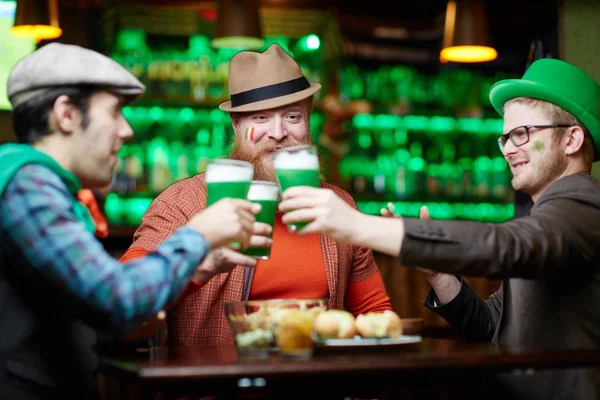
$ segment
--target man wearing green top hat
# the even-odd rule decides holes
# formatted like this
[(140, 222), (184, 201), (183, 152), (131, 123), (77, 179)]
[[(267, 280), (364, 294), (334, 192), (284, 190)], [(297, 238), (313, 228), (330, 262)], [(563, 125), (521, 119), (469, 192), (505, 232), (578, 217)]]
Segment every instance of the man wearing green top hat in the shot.
[[(0, 398), (19, 400), (48, 399), (100, 399), (96, 380), (96, 335), (98, 331), (116, 338), (157, 314), (166, 305), (176, 300), (193, 276), (228, 271), (225, 265), (220, 271), (208, 271), (198, 266), (211, 249), (238, 239), (247, 244), (252, 233), (270, 234), (269, 225), (254, 223), (254, 215), (260, 208), (245, 200), (224, 200), (193, 216), (190, 221), (145, 258), (122, 265), (109, 255), (94, 236), (95, 225), (87, 209), (78, 200), (79, 189), (105, 186), (111, 181), (119, 148), (134, 134), (121, 112), (122, 107), (143, 93), (144, 87), (134, 76), (113, 60), (99, 53), (77, 46), (54, 43), (42, 47), (19, 61), (8, 78), (8, 95), (13, 107), (14, 128), (18, 143), (0, 145)], [(270, 244), (270, 238), (255, 235), (252, 240)]]
[[(513, 187), (530, 195), (534, 203), (526, 216), (501, 224), (488, 224), (466, 221), (429, 221), (426, 209), (422, 210), (422, 219), (385, 218), (361, 214), (349, 208), (331, 192), (310, 188), (293, 188), (284, 193), (280, 211), (296, 210), (285, 215), (284, 222), (312, 220), (311, 224), (298, 233), (321, 232), (336, 238), (398, 256), (401, 266), (423, 268), (433, 289), (423, 303), (465, 334), (467, 339), (529, 349), (600, 349), (600, 181), (590, 175), (593, 161), (600, 159), (600, 85), (576, 66), (554, 59), (540, 59), (533, 63), (521, 79), (501, 80), (490, 89), (491, 104), (504, 118), (504, 133), (497, 138), (500, 149), (511, 169)], [(503, 374), (492, 376), (487, 382), (491, 398), (510, 399), (600, 399), (600, 372), (598, 368), (538, 370), (531, 374)], [(459, 275), (485, 277), (504, 280), (501, 289), (483, 302)]]

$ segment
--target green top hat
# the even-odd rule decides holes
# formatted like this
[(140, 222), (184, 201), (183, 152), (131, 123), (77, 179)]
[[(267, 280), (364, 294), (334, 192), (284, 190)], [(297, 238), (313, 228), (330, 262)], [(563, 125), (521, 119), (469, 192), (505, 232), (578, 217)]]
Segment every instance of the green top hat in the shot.
[(504, 103), (516, 97), (528, 97), (543, 100), (559, 106), (568, 111), (580, 120), (591, 133), (594, 143), (594, 161), (600, 160), (600, 85), (587, 74), (578, 68), (564, 61), (548, 58), (544, 58), (533, 62), (521, 79), (512, 79), (502, 80), (494, 84), (490, 90), (490, 101), (497, 112), (502, 116)]

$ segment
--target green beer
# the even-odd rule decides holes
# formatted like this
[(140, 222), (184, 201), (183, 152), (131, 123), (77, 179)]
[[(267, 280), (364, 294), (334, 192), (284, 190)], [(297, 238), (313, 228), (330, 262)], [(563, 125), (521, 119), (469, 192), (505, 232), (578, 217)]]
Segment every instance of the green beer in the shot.
[[(247, 162), (227, 159), (219, 159), (208, 162), (206, 170), (207, 200), (207, 207), (208, 207), (224, 198), (233, 198), (246, 199), (254, 172), (253, 165)], [(230, 247), (236, 249), (242, 248), (240, 242), (231, 242)]]
[[(279, 189), (276, 183), (265, 181), (258, 181), (254, 180), (251, 184), (247, 199), (255, 203), (261, 204), (261, 210), (255, 217), (257, 222), (267, 223), (272, 229), (274, 226), (276, 212), (279, 195)], [(249, 248), (242, 253), (260, 259), (269, 259), (270, 255), (270, 247), (262, 248)]]
[[(316, 148), (310, 145), (302, 145), (285, 148), (277, 152), (274, 157), (274, 165), (276, 174), (280, 189), (282, 193), (290, 187), (299, 186), (308, 186), (317, 188), (320, 187), (319, 177), (320, 173), (319, 168), (319, 163)], [(293, 232), (299, 230), (308, 224), (304, 222), (299, 222), (288, 225), (288, 229)]]
[(250, 182), (207, 182), (207, 191), (208, 193), (207, 206), (209, 206), (224, 198), (232, 198), (245, 199), (247, 195), (250, 186)]

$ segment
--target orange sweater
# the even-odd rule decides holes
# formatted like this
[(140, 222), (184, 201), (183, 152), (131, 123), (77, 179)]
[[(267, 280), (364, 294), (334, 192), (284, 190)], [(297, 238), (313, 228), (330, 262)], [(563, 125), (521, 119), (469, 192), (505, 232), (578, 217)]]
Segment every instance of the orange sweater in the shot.
[[(289, 232), (278, 214), (276, 220), (273, 236), (273, 244), (270, 260), (258, 260), (254, 275), (249, 299), (256, 300), (283, 298), (321, 298), (328, 297), (328, 288), (326, 280), (325, 266), (317, 234), (303, 236), (303, 240), (299, 240), (295, 234)], [(386, 294), (381, 274), (377, 272), (365, 280), (349, 283), (345, 299), (355, 299), (361, 297), (367, 299), (360, 304), (353, 304), (347, 301), (344, 307), (355, 315), (369, 311), (378, 311), (391, 310), (390, 299)], [(118, 260), (123, 263), (146, 255), (150, 251), (140, 248), (131, 248)], [(201, 288), (205, 282), (191, 281), (176, 303)], [(369, 293), (367, 296), (354, 296), (353, 293)]]

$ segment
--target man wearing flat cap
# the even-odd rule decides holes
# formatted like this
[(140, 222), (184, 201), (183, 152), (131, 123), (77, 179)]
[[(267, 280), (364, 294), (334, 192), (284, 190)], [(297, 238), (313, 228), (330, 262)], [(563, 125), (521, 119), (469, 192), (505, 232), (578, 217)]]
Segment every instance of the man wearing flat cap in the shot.
[[(402, 266), (424, 268), (432, 288), (424, 304), (444, 318), (470, 340), (496, 343), (510, 351), (538, 351), (567, 349), (600, 350), (600, 186), (600, 181), (590, 175), (593, 160), (600, 160), (600, 85), (579, 68), (558, 59), (539, 59), (532, 64), (521, 79), (501, 80), (490, 89), (490, 100), (497, 112), (504, 117), (504, 133), (498, 137), (499, 148), (511, 169), (513, 187), (531, 196), (533, 204), (527, 215), (502, 224), (489, 224), (466, 221), (438, 221), (403, 218), (392, 219), (362, 215), (344, 205), (342, 200), (315, 188), (293, 188), (283, 193), (279, 211), (291, 211), (282, 219), (287, 223), (309, 219), (314, 231), (345, 238), (350, 243), (364, 245), (397, 257)], [(600, 368), (596, 365), (587, 368), (569, 369), (562, 367), (536, 370), (526, 374), (510, 373), (489, 376), (489, 399), (550, 400), (595, 400), (600, 398)], [(460, 275), (503, 279), (501, 289), (484, 302)], [(352, 226), (347, 225), (347, 220), (360, 221)]]
[[(207, 281), (192, 281), (181, 300), (167, 311), (167, 344), (172, 345), (187, 345), (233, 343), (234, 337), (223, 310), (225, 302), (285, 298), (328, 298), (328, 309), (345, 309), (354, 314), (391, 310), (391, 304), (371, 250), (358, 246), (348, 245), (319, 234), (301, 235), (289, 232), (281, 220), (282, 214), (276, 214), (270, 260), (257, 260), (224, 248), (211, 252), (204, 264), (224, 264), (239, 265), (228, 274), (219, 276)], [(230, 100), (223, 103), (219, 108), (230, 113), (235, 133), (231, 158), (251, 162), (254, 166), (256, 180), (276, 181), (272, 156), (277, 149), (304, 144), (312, 144), (310, 129), (313, 96), (322, 86), (317, 83), (308, 83), (296, 61), (280, 46), (274, 43), (263, 52), (243, 51), (235, 55), (230, 62), (229, 75)], [(155, 199), (142, 219), (141, 225), (134, 235), (134, 242), (121, 260), (130, 260), (153, 250), (192, 215), (206, 206), (206, 186), (204, 173), (173, 184)], [(350, 195), (339, 188), (322, 181), (321, 186), (338, 194), (352, 207), (357, 207)]]
[(18, 142), (0, 146), (0, 335), (0, 399), (98, 399), (99, 393), (95, 378), (95, 358), (96, 330), (111, 335), (121, 335), (153, 316), (179, 296), (194, 274), (205, 275), (207, 271), (197, 268), (210, 249), (238, 239), (247, 244), (254, 232), (268, 245), (270, 227), (264, 224), (253, 224), (257, 206), (245, 200), (223, 200), (194, 217), (147, 257), (122, 266), (108, 254), (94, 236), (96, 227), (88, 209), (76, 199), (80, 189), (106, 186), (111, 182), (118, 152), (125, 140), (134, 134), (121, 112), (122, 107), (142, 94), (144, 87), (133, 75), (108, 57), (77, 46), (54, 43), (45, 46), (22, 59), (14, 68), (8, 79), (8, 96), (13, 106), (14, 129)]

